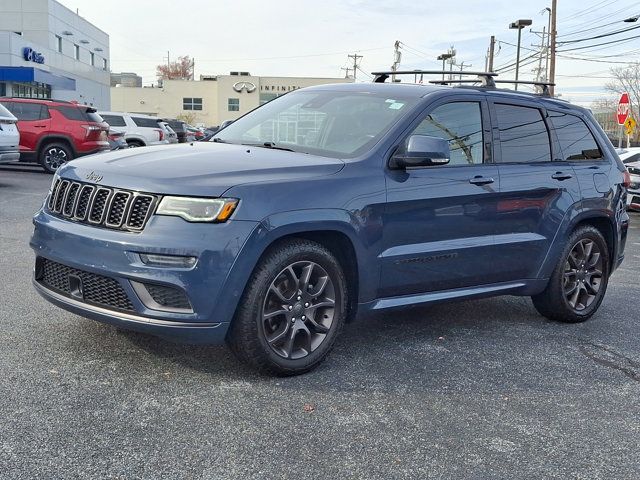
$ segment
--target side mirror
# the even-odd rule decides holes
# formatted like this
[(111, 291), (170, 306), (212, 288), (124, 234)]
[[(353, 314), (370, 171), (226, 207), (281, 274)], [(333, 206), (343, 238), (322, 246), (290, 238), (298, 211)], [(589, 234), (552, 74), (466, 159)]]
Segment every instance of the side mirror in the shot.
[(450, 150), (448, 141), (441, 138), (416, 134), (409, 137), (405, 144), (396, 150), (389, 162), (389, 168), (394, 169), (401, 169), (425, 167), (449, 164), (450, 158)]
[(234, 120), (225, 120), (220, 126), (218, 130), (219, 131), (225, 128), (234, 122)]

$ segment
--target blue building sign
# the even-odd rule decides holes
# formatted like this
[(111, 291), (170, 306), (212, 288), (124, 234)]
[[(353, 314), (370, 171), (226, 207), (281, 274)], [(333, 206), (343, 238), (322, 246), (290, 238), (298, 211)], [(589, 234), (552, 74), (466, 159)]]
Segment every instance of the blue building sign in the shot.
[(31, 61), (40, 64), (45, 64), (45, 57), (41, 53), (34, 50), (30, 47), (23, 47), (23, 56), (25, 61)]

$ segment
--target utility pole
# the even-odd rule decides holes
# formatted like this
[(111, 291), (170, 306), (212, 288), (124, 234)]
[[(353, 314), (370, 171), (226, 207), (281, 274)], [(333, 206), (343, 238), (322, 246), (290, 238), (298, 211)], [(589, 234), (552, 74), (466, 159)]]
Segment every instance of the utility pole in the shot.
[(358, 67), (358, 60), (363, 58), (363, 56), (356, 53), (352, 54), (354, 55), (348, 55), (348, 59), (353, 59), (353, 73), (354, 83), (356, 79), (356, 74)]
[[(555, 83), (556, 65), (556, 47), (557, 25), (557, 0), (552, 0), (551, 15), (550, 45), (550, 58), (549, 83)], [(555, 88), (552, 84), (549, 88), (550, 90), (550, 95), (553, 97), (555, 93)]]
[(341, 70), (345, 71), (345, 77), (343, 78), (350, 78), (350, 74), (351, 68), (347, 67), (342, 67)]
[(542, 65), (543, 56), (547, 57), (546, 56), (546, 48), (545, 43), (546, 27), (543, 27), (542, 34), (542, 38), (540, 48), (541, 48), (538, 66), (536, 70), (536, 81), (541, 81)]
[(488, 60), (488, 72), (493, 72), (494, 65), (495, 43), (495, 36), (492, 35), (490, 39), (489, 53)]
[(193, 58), (191, 64), (191, 80), (195, 80), (195, 58)]
[[(394, 72), (396, 72), (401, 61), (400, 42), (401, 41), (396, 40), (394, 44), (394, 61), (392, 65), (391, 70)], [(392, 83), (396, 81), (396, 77), (394, 73), (392, 76)]]
[(471, 67), (474, 65), (470, 64), (465, 64), (465, 61), (462, 61), (459, 65), (460, 69), (459, 80), (462, 80), (462, 73), (465, 66), (467, 67)]

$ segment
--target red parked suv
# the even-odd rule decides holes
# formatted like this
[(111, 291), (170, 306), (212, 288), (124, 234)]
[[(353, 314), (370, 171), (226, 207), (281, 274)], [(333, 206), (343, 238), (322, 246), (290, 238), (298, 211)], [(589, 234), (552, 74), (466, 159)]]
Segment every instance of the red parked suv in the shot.
[(74, 158), (110, 149), (107, 136), (109, 127), (97, 113), (95, 109), (84, 105), (63, 101), (42, 99), (12, 98), (2, 97), (0, 102), (18, 118), (17, 124), (20, 135), (20, 161), (36, 161), (48, 172), (53, 173), (61, 165)]

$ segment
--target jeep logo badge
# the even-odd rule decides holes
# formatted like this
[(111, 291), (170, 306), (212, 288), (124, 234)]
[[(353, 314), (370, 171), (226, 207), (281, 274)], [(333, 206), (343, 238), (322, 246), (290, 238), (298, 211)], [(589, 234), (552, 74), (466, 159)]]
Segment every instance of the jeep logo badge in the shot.
[(103, 178), (103, 176), (95, 173), (93, 171), (87, 175), (86, 176), (85, 178), (90, 181), (97, 183), (99, 183)]

